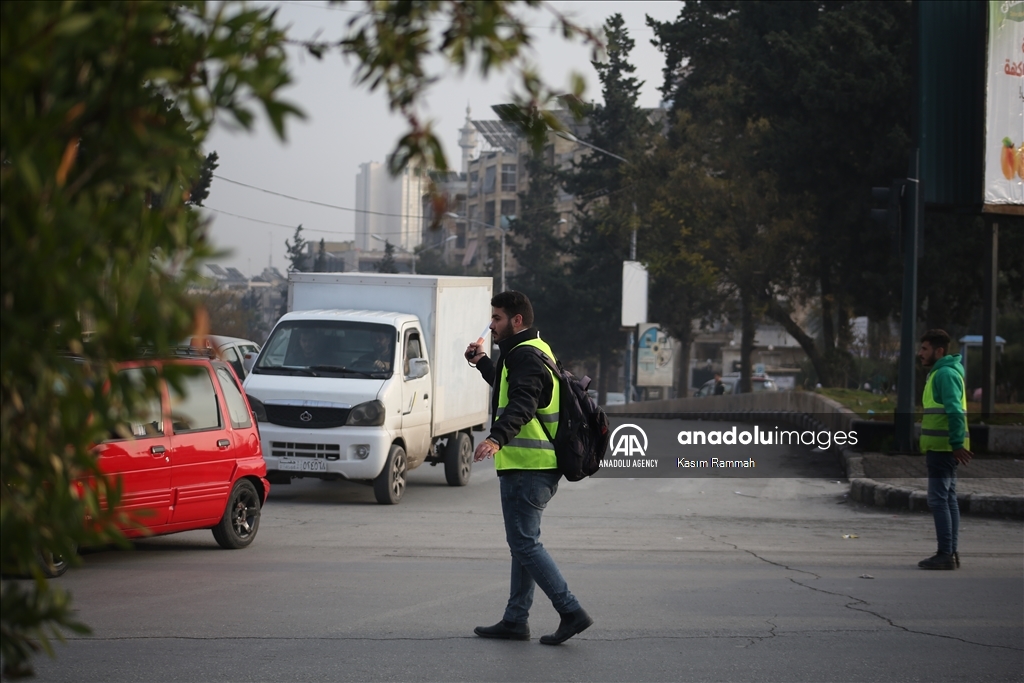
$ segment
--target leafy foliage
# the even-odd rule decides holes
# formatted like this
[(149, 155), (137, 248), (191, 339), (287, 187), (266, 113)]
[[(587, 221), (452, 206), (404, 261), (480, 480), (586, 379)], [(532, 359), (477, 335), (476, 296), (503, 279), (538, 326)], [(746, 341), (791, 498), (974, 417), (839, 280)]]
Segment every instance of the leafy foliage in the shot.
[[(757, 284), (756, 306), (785, 327), (807, 351), (822, 382), (828, 385), (844, 374), (849, 361), (849, 318), (863, 313), (879, 320), (891, 311), (898, 282), (889, 254), (887, 235), (867, 219), (868, 187), (905, 173), (909, 147), (911, 21), (909, 3), (810, 3), (703, 1), (686, 2), (675, 22), (648, 22), (655, 31), (655, 43), (666, 55), (665, 81), (662, 90), (676, 112), (685, 112), (697, 127), (722, 126), (716, 139), (723, 143), (699, 161), (715, 171), (732, 164), (732, 170), (770, 182), (758, 191), (779, 199), (777, 205), (791, 216), (775, 226), (785, 231), (801, 220), (803, 238), (784, 240), (788, 248), (775, 254), (782, 260), (765, 262), (766, 269), (781, 276)], [(794, 314), (796, 308), (808, 309), (812, 300), (820, 311), (820, 340), (800, 327)], [(735, 141), (748, 139), (752, 125), (758, 130), (757, 140), (743, 156)], [(670, 138), (673, 144), (686, 145), (685, 140)]]
[[(0, 569), (3, 575), (0, 650), (6, 677), (31, 673), (30, 655), (41, 648), (51, 653), (50, 638), (62, 638), (62, 629), (86, 630), (74, 617), (67, 594), (44, 579), (35, 558), (40, 551), (75, 559), (75, 547), (116, 541), (118, 487), (100, 476), (92, 446), (115, 432), (141, 391), (116, 374), (116, 362), (136, 356), (140, 343), (162, 351), (188, 334), (194, 322), (185, 292), (201, 259), (211, 256), (203, 224), (185, 202), (195, 179), (201, 177), (201, 144), (219, 112), (248, 129), (259, 105), (282, 136), (286, 119), (299, 112), (276, 95), (287, 82), (283, 33), (275, 27), (273, 12), (226, 3), (75, 2), (17, 3), (0, 4), (0, 282), (2, 286), (0, 325)], [(95, 484), (81, 488), (76, 482), (91, 476)], [(11, 576), (30, 576), (31, 582), (12, 582)]]
[[(357, 59), (356, 83), (372, 91), (384, 90), (391, 109), (404, 117), (409, 127), (389, 157), (390, 172), (397, 175), (408, 163), (441, 171), (448, 169), (441, 143), (429, 122), (423, 118), (420, 108), (427, 90), (452, 67), (462, 74), (475, 65), (482, 77), (509, 67), (513, 71), (519, 86), (510, 96), (512, 106), (504, 109), (502, 114), (520, 125), (536, 147), (542, 145), (549, 129), (560, 130), (563, 126), (548, 109), (551, 103), (560, 102), (576, 108), (584, 87), (582, 76), (573, 73), (568, 96), (544, 83), (527, 57), (532, 38), (530, 22), (538, 19), (522, 11), (542, 8), (541, 0), (496, 0), (485, 2), (426, 0), (365, 0), (365, 10), (354, 15), (339, 41), (305, 41), (304, 47), (318, 59), (336, 50), (343, 56)], [(600, 48), (600, 39), (547, 4), (542, 6), (552, 15), (553, 25), (566, 39), (579, 37), (591, 45), (596, 53)], [(433, 73), (429, 68), (430, 58), (440, 56), (443, 69)]]

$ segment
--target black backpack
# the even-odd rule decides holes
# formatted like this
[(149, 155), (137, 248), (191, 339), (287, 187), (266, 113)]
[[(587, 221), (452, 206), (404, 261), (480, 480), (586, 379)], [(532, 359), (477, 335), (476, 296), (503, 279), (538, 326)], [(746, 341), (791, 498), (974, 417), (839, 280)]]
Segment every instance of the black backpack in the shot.
[(560, 388), (559, 425), (557, 433), (553, 439), (542, 421), (540, 425), (554, 446), (559, 470), (569, 481), (578, 481), (597, 472), (609, 442), (609, 424), (606, 414), (586, 391), (591, 381), (589, 377), (577, 378), (537, 348), (532, 347), (558, 379)]

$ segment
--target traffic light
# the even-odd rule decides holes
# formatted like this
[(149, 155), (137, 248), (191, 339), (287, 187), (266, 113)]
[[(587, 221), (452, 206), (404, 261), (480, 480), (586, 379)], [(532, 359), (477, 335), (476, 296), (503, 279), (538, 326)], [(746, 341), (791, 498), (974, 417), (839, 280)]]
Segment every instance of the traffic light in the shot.
[(887, 228), (892, 242), (894, 255), (898, 258), (902, 253), (903, 215), (903, 201), (908, 181), (904, 179), (895, 179), (888, 188), (882, 187), (872, 187), (872, 198), (877, 205), (881, 205), (886, 208), (872, 208), (870, 214), (872, 219)]

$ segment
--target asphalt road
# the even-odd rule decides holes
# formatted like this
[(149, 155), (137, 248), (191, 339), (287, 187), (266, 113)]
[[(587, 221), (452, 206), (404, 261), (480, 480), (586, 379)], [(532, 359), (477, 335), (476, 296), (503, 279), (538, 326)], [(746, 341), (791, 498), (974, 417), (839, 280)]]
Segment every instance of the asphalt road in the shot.
[[(378, 506), (365, 485), (309, 480), (273, 488), (254, 546), (240, 551), (220, 550), (209, 532), (191, 532), (138, 542), (133, 550), (90, 550), (61, 580), (93, 634), (57, 646), (57, 660), (37, 659), (38, 681), (325, 681), (344, 680), (619, 681), (1024, 681), (1024, 528), (1020, 521), (966, 517), (961, 534), (962, 569), (954, 572), (925, 572), (915, 566), (936, 547), (930, 515), (859, 507), (846, 501), (847, 486), (835, 458), (805, 447), (718, 446), (704, 456), (758, 459), (757, 475), (628, 477), (621, 472), (570, 484), (564, 481), (545, 514), (543, 540), (596, 624), (560, 647), (542, 646), (536, 638), (555, 629), (558, 618), (539, 589), (531, 620), (532, 642), (503, 642), (476, 638), (471, 629), (500, 619), (506, 597), (509, 566), (492, 463), (477, 463), (467, 488), (447, 488), (441, 467), (413, 471), (405, 498), (397, 507)], [(700, 455), (675, 443), (679, 430), (710, 429), (709, 423), (630, 419), (650, 437), (647, 459)]]

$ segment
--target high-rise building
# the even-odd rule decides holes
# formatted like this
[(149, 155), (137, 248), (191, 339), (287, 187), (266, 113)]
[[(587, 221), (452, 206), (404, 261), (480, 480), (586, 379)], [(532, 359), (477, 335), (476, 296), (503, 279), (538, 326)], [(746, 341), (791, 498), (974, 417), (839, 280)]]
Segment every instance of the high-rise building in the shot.
[(355, 242), (358, 249), (369, 251), (381, 251), (386, 240), (401, 250), (411, 252), (421, 243), (423, 218), (421, 199), (427, 187), (427, 179), (417, 168), (407, 167), (398, 177), (391, 177), (385, 163), (369, 162), (360, 165), (360, 171), (356, 178), (356, 201)]

